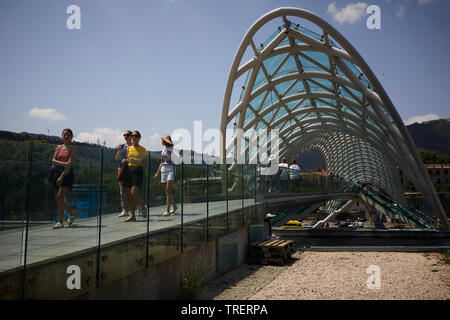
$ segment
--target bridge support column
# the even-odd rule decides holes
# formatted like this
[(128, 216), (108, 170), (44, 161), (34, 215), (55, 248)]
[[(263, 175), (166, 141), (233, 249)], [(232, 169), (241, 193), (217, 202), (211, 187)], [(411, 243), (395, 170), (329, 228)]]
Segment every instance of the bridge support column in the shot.
[(317, 222), (313, 227), (314, 228), (316, 228), (324, 225), (328, 222), (335, 218), (337, 216), (343, 211), (345, 210), (352, 205), (355, 201), (356, 200), (350, 199), (352, 200), (348, 200), (342, 207), (337, 210), (336, 210), (329, 215), (324, 219)]

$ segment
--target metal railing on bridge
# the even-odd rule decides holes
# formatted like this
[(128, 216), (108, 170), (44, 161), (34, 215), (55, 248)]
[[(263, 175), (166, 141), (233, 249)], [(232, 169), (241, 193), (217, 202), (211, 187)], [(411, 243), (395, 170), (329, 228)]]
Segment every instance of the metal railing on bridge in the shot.
[(435, 229), (437, 225), (437, 221), (427, 216), (418, 210), (413, 208), (405, 208), (399, 204), (395, 203), (392, 199), (385, 194), (367, 185), (360, 188), (361, 192), (373, 200), (380, 205), (389, 210), (393, 213), (403, 216), (413, 223), (421, 227), (428, 229)]
[(150, 243), (159, 246), (157, 255), (149, 247), (146, 254), (146, 264), (155, 263), (249, 225), (263, 222), (264, 214), (255, 209), (260, 199), (256, 176), (256, 165), (246, 164), (236, 166), (215, 164), (180, 164), (175, 166), (175, 180), (172, 187), (172, 193), (178, 208), (173, 214), (163, 216), (166, 206), (166, 186), (160, 182), (160, 177), (153, 179), (160, 163), (160, 152), (148, 152), (140, 194), (147, 208), (138, 208), (136, 214), (137, 222), (123, 222), (129, 217), (117, 217), (122, 212), (119, 185), (117, 179), (119, 163), (114, 156), (118, 150), (96, 146), (75, 146), (78, 155), (74, 165), (74, 184), (72, 189), (65, 197), (67, 204), (76, 211), (75, 221), (68, 227), (69, 212), (64, 213), (64, 229), (53, 230), (53, 226), (59, 217), (53, 185), (48, 182), (51, 160), (57, 145), (37, 142), (0, 141), (0, 272), (17, 268), (26, 268), (27, 265), (90, 248), (101, 248), (106, 245), (125, 238), (147, 235)]

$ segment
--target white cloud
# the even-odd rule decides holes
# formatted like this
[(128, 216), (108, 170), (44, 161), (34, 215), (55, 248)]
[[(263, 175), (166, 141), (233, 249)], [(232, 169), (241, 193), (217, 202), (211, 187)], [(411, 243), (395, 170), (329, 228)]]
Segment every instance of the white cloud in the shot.
[(412, 117), (405, 121), (404, 120), (405, 125), (409, 125), (418, 122), (416, 123), (421, 123), (426, 121), (437, 120), (441, 119), (442, 118), (438, 115), (434, 114), (429, 114), (425, 115)]
[(162, 148), (161, 140), (162, 136), (157, 132), (155, 132), (149, 137), (148, 138), (144, 137), (143, 136), (141, 145), (145, 146), (148, 151), (160, 151)]
[(395, 16), (396, 16), (397, 19), (402, 19), (404, 17), (405, 13), (405, 7), (404, 5), (400, 5), (398, 8), (398, 9)]
[(427, 5), (431, 3), (432, 2), (434, 1), (432, 0), (418, 0), (418, 4), (421, 5)]
[(364, 2), (360, 2), (352, 4), (348, 4), (345, 8), (338, 9), (335, 2), (329, 4), (327, 12), (332, 16), (334, 20), (341, 24), (346, 23), (344, 22), (354, 23), (362, 19), (362, 17), (366, 15), (366, 11), (368, 6), (368, 4)]
[[(73, 139), (79, 142), (100, 143), (102, 146), (104, 142), (107, 147), (115, 148), (117, 145), (125, 142), (123, 135), (124, 130), (117, 128), (114, 129), (110, 128), (96, 128), (91, 132), (82, 132), (77, 136)], [(145, 147), (149, 151), (158, 151), (162, 149), (161, 142), (161, 136), (158, 132), (154, 132), (151, 136), (147, 137), (144, 132), (140, 131), (142, 136), (139, 144)]]
[(59, 121), (66, 120), (66, 116), (62, 113), (56, 110), (51, 108), (42, 109), (36, 108), (32, 108), (28, 113), (29, 116), (37, 118), (55, 121)]
[(106, 146), (110, 147), (114, 147), (119, 144), (124, 142), (123, 136), (123, 130), (116, 128), (117, 129), (105, 128), (97, 128), (92, 132), (82, 132), (76, 137), (74, 137), (74, 140), (81, 142), (98, 143), (102, 145), (106, 141)]

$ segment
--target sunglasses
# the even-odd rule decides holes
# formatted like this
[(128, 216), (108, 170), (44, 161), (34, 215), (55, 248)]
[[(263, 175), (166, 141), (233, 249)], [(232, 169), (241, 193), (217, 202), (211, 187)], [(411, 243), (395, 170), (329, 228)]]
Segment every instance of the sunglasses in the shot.
[(136, 138), (140, 138), (140, 136), (138, 135), (131, 135), (131, 136)]
[(128, 137), (132, 135), (130, 134), (123, 134), (124, 137)]

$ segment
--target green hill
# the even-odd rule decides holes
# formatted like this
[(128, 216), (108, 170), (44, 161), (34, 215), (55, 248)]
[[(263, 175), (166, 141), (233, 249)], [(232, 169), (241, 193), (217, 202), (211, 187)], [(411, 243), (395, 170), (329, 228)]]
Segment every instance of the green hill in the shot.
[(450, 158), (450, 118), (442, 119), (420, 123), (416, 123), (406, 126), (417, 148), (435, 152), (448, 158)]

